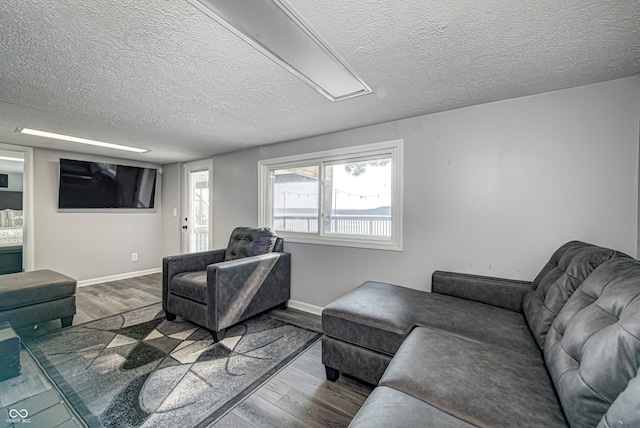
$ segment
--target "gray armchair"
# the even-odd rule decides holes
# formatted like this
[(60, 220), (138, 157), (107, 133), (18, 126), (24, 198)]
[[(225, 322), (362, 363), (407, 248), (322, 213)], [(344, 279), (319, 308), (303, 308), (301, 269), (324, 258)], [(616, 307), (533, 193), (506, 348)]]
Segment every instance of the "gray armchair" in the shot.
[(285, 308), (290, 295), (291, 254), (283, 252), (283, 241), (270, 228), (254, 228), (240, 227), (233, 230), (227, 249), (222, 249), (167, 257), (163, 258), (163, 289), (162, 302), (167, 320), (171, 321), (180, 316), (211, 331), (215, 342), (222, 340), (228, 327), (266, 310), (278, 306)]

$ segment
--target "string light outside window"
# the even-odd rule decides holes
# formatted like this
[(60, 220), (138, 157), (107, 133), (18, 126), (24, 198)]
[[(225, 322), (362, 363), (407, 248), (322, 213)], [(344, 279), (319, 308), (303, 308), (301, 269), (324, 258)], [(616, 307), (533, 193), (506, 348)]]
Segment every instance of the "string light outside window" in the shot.
[(269, 226), (288, 241), (394, 250), (401, 250), (402, 234), (402, 139), (389, 142), (269, 160), (259, 161), (260, 175), (260, 223)]

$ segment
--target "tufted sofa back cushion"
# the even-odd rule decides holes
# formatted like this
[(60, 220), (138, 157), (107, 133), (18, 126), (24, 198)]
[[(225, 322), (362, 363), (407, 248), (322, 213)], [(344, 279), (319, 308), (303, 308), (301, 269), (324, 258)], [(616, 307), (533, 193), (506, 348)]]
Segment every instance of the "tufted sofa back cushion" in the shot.
[(533, 292), (526, 295), (523, 300), (522, 309), (530, 329), (538, 345), (543, 348), (547, 333), (557, 315), (574, 292), (593, 271), (604, 262), (618, 256), (627, 256), (610, 249), (604, 248), (578, 241), (572, 241), (565, 244), (558, 249), (532, 283)]
[(276, 243), (278, 237), (270, 228), (266, 227), (253, 228), (247, 227), (237, 227), (232, 232), (225, 254), (225, 261), (233, 260), (241, 258), (255, 256), (272, 252)]
[(640, 380), (638, 376), (640, 361), (640, 262), (630, 258), (618, 258), (604, 263), (593, 272), (575, 292), (557, 316), (546, 338), (544, 349), (545, 360), (567, 418), (572, 427), (598, 426), (603, 427), (621, 427), (640, 426)]

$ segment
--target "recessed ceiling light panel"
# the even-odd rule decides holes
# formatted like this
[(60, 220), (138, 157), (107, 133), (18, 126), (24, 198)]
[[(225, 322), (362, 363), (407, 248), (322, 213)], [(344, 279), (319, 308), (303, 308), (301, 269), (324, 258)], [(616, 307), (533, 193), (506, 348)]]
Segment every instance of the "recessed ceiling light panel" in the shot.
[(83, 144), (98, 146), (108, 148), (133, 152), (138, 153), (144, 153), (149, 151), (148, 149), (144, 149), (121, 145), (114, 144), (100, 141), (70, 136), (43, 131), (26, 128), (18, 128), (15, 132), (31, 135), (73, 142)]
[(193, 5), (240, 37), (290, 72), (331, 100), (336, 101), (374, 92), (369, 86), (352, 71), (333, 49), (314, 32), (295, 11), (282, 0), (187, 0)]

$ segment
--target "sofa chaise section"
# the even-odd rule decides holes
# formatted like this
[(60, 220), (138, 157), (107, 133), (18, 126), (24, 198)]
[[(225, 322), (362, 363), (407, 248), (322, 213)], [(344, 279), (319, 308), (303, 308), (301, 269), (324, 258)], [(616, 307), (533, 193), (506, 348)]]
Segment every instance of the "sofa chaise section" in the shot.
[(544, 359), (540, 360), (445, 332), (424, 327), (415, 328), (398, 350), (371, 397), (373, 403), (380, 402), (380, 393), (399, 403), (403, 414), (391, 409), (384, 425), (376, 421), (379, 411), (366, 402), (352, 422), (351, 427), (404, 426), (457, 426), (508, 427), (514, 426), (553, 427), (569, 426), (575, 428), (591, 427), (606, 428), (640, 427), (640, 261), (625, 257), (605, 261), (591, 273), (561, 308), (550, 327), (544, 344)]
[[(414, 328), (422, 326), (440, 330), (537, 358), (542, 359), (540, 343), (559, 309), (554, 299), (564, 302), (594, 269), (605, 261), (618, 257), (628, 257), (623, 253), (578, 241), (571, 241), (557, 249), (533, 282), (438, 271), (432, 274), (432, 293), (389, 284), (368, 281), (323, 308), (322, 319), (324, 333), (322, 359), (329, 379), (334, 380), (342, 372), (376, 385), (401, 344)], [(535, 330), (539, 336), (531, 335), (530, 324), (532, 319), (539, 319), (542, 325)], [(526, 314), (523, 307), (533, 293), (540, 304), (531, 304)]]
[(323, 340), (323, 360), (329, 377), (333, 378), (338, 375), (333, 370), (349, 374), (372, 384), (376, 384), (399, 347), (416, 326), (427, 326), (448, 331), (528, 355), (540, 357), (540, 351), (528, 331), (527, 324), (522, 314), (476, 302), (433, 293), (433, 294), (394, 285), (368, 281), (323, 309), (322, 321), (324, 333)]
[(473, 426), (410, 395), (390, 387), (380, 385), (373, 390), (348, 428), (395, 427), (413, 428), (429, 426), (443, 428), (469, 428)]
[(441, 411), (474, 426), (497, 427), (532, 426), (537, 427), (565, 427), (567, 423), (544, 363), (542, 359), (524, 355), (487, 344), (425, 327), (417, 327), (406, 339), (392, 360), (378, 384), (404, 393)]
[[(560, 247), (533, 281), (529, 282), (437, 271), (432, 276), (432, 293), (381, 283), (367, 282), (328, 305), (323, 312), (323, 359), (329, 380), (335, 380), (341, 372), (378, 385), (353, 421), (352, 426), (525, 426), (640, 426), (638, 400), (640, 389), (637, 372), (640, 361), (640, 347), (636, 342), (640, 336), (640, 263), (621, 252), (573, 240)], [(626, 286), (602, 286), (624, 282)], [(594, 390), (589, 383), (592, 378), (597, 384)], [(607, 354), (609, 347), (618, 350)]]

